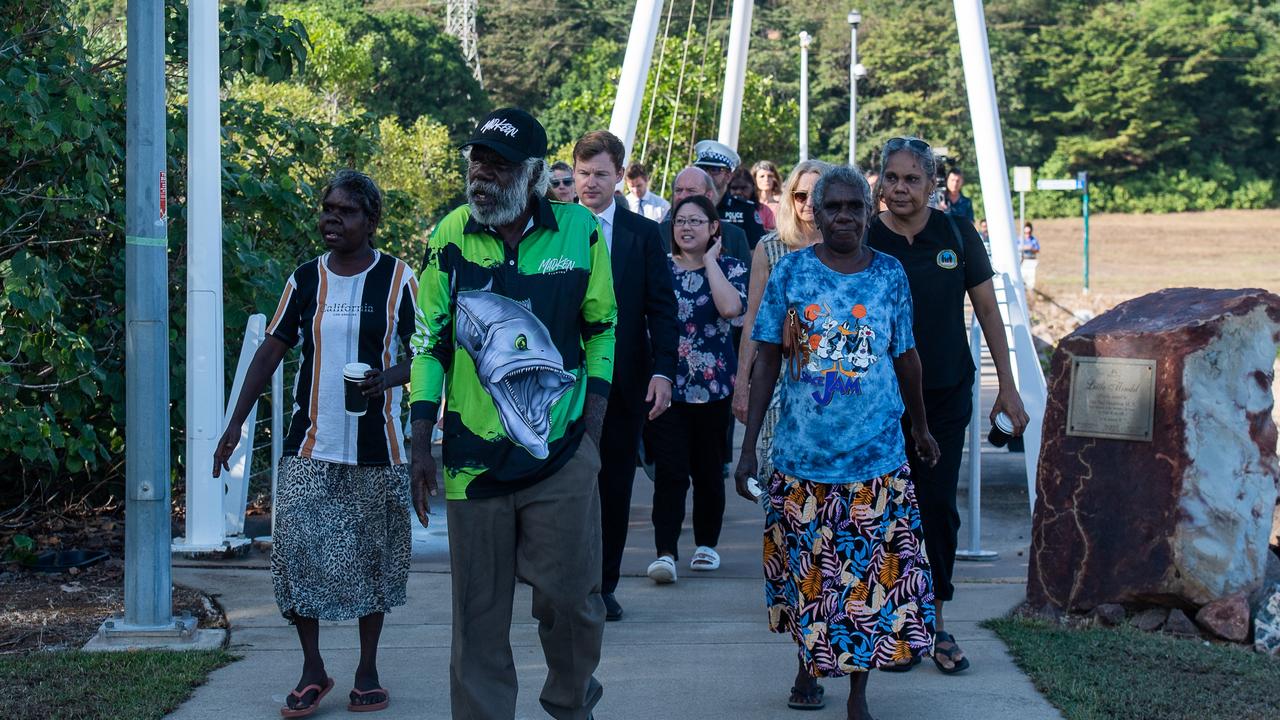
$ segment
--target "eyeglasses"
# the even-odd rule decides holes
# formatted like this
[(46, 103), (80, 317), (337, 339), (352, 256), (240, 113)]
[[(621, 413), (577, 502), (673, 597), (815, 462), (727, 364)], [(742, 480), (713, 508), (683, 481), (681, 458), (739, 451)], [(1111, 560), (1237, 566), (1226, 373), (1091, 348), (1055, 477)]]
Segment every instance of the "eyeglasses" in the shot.
[(712, 175), (717, 175), (732, 172), (730, 168), (716, 165), (698, 165), (699, 168)]
[(810, 197), (810, 193), (806, 191), (792, 191), (792, 197), (795, 202), (802, 204), (806, 203)]
[(573, 178), (554, 179), (554, 178), (550, 180), (550, 185), (553, 187), (570, 187), (573, 183)]
[(929, 151), (931, 146), (923, 140), (917, 138), (901, 137), (896, 137), (890, 139), (886, 144), (886, 148), (891, 149), (895, 147), (907, 147), (920, 152), (925, 152)]
[(673, 225), (676, 227), (682, 227), (699, 228), (705, 225), (708, 225), (710, 221), (704, 218), (692, 218), (678, 217), (673, 220)]

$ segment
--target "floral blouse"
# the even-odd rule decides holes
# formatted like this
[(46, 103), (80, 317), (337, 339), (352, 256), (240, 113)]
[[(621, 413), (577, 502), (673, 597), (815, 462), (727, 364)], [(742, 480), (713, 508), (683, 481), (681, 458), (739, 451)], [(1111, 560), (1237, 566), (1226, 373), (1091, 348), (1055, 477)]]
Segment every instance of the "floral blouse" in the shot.
[(747, 301), (746, 294), (748, 275), (747, 266), (736, 258), (721, 256), (718, 263), (726, 278), (739, 294), (743, 312), (731, 321), (721, 317), (715, 305), (704, 269), (684, 270), (669, 256), (677, 305), (677, 317), (680, 333), (678, 344), (678, 364), (673, 393), (674, 402), (705, 403), (726, 398), (732, 393), (737, 362), (731, 327), (742, 325)]

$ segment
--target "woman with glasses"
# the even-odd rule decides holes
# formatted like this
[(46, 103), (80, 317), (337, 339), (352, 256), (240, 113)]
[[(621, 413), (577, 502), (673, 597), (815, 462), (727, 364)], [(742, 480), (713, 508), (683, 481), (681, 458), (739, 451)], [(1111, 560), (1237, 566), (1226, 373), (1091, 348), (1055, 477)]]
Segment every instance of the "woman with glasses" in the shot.
[[(915, 311), (913, 328), (922, 365), (925, 409), (929, 427), (942, 452), (936, 465), (928, 468), (913, 454), (911, 460), (937, 602), (937, 642), (933, 658), (940, 672), (958, 673), (971, 665), (952, 635), (944, 631), (943, 605), (954, 597), (952, 579), (960, 520), (956, 500), (957, 481), (972, 407), (972, 388), (975, 372), (968, 345), (964, 308), (966, 296), (972, 305), (996, 368), (1000, 388), (989, 417), (1005, 414), (1012, 422), (1014, 435), (1020, 435), (1029, 420), (1014, 384), (1003, 323), (995, 298), (990, 261), (973, 223), (957, 222), (945, 213), (928, 206), (935, 187), (937, 160), (928, 144), (915, 137), (892, 138), (882, 149), (880, 168), (881, 198), (888, 208), (873, 219), (869, 231), (870, 247), (899, 259), (907, 274)], [(909, 436), (912, 426), (911, 417), (902, 417), (903, 432)], [(917, 662), (917, 658), (894, 669), (907, 671)]]
[(547, 199), (568, 203), (574, 203), (578, 201), (574, 184), (572, 167), (567, 163), (560, 161), (550, 166), (550, 184), (546, 195)]
[(723, 466), (729, 460), (724, 441), (731, 420), (730, 403), (737, 361), (730, 328), (739, 324), (746, 304), (747, 267), (740, 260), (722, 255), (721, 223), (713, 202), (701, 194), (679, 200), (673, 212), (673, 240), (670, 258), (680, 331), (677, 368), (671, 406), (665, 413), (648, 422), (643, 437), (655, 465), (652, 520), (654, 525), (657, 557), (649, 566), (646, 574), (658, 584), (674, 583), (677, 578), (678, 543), (685, 514), (686, 497), (692, 479), (694, 540), (697, 546), (689, 566), (694, 571), (718, 570), (721, 561), (716, 549), (721, 529), (725, 504)]
[[(929, 462), (938, 450), (926, 426), (918, 357), (912, 334), (912, 304), (906, 276), (898, 260), (865, 247), (864, 234), (871, 206), (869, 187), (859, 172), (847, 166), (826, 169), (814, 187), (812, 204), (823, 241), (780, 258), (769, 278), (752, 333), (759, 348), (753, 371), (747, 426), (735, 479), (738, 495), (764, 503), (763, 570), (770, 631), (789, 634), (797, 645), (799, 666), (787, 703), (793, 709), (814, 710), (824, 706), (824, 691), (816, 679), (850, 676), (847, 720), (869, 720), (866, 693), (869, 671), (928, 654), (933, 641), (933, 594), (914, 493), (914, 466), (907, 468), (907, 446)], [(774, 469), (768, 477), (757, 472), (756, 441), (775, 383), (782, 386), (782, 404), (772, 451)], [(899, 424), (904, 408), (915, 422), (905, 442)]]
[(751, 168), (751, 173), (754, 180), (756, 193), (754, 198), (758, 205), (769, 208), (775, 217), (779, 216), (785, 194), (777, 166), (769, 160), (762, 160), (755, 163)]
[[(817, 178), (830, 166), (822, 161), (806, 160), (795, 166), (782, 187), (782, 192), (787, 201), (781, 204), (777, 220), (777, 231), (763, 237), (754, 252), (749, 286), (750, 292), (747, 312), (744, 319), (737, 375), (732, 403), (734, 416), (742, 423), (746, 422), (751, 375), (758, 345), (750, 338), (763, 293), (772, 268), (785, 255), (811, 246), (821, 241), (821, 234), (816, 225), (810, 197)], [(762, 472), (761, 477), (768, 477), (773, 470), (769, 459), (774, 429), (778, 417), (780, 397), (776, 389), (765, 416), (760, 439)]]

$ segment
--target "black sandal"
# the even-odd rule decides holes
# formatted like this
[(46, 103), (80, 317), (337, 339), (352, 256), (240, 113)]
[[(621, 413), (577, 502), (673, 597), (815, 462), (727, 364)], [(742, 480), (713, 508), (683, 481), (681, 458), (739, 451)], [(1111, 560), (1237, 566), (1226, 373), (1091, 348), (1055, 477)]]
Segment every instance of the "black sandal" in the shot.
[[(938, 670), (944, 674), (955, 674), (970, 668), (969, 658), (965, 657), (956, 660), (955, 656), (962, 651), (952, 635), (942, 630), (935, 633), (935, 644), (933, 660)], [(939, 653), (952, 662), (952, 667), (948, 668), (938, 661)], [(952, 649), (944, 650), (938, 648), (938, 643), (951, 643)]]
[(825, 708), (824, 691), (822, 686), (816, 683), (807, 691), (793, 685), (787, 704), (789, 708), (800, 710), (819, 710)]

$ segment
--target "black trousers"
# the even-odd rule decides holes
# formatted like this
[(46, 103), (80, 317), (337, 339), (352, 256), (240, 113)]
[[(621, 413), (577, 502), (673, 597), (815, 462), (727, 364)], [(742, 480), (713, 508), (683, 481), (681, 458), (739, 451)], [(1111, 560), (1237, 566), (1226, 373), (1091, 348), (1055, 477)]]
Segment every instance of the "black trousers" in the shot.
[(647, 409), (643, 404), (638, 408), (626, 408), (611, 402), (608, 407), (604, 421), (601, 442), (602, 463), (598, 478), (598, 486), (601, 503), (602, 569), (602, 593), (614, 593), (619, 580), (621, 563), (627, 539), (633, 483), (636, 471), (636, 457)]
[(920, 461), (911, 438), (909, 418), (904, 414), (902, 421), (913, 481), (920, 510), (927, 555), (930, 562), (936, 597), (941, 603), (952, 600), (954, 592), (952, 580), (961, 522), (957, 506), (957, 491), (958, 477), (972, 411), (972, 384), (974, 379), (972, 373), (968, 379), (952, 387), (925, 390), (923, 394), (928, 425), (940, 450), (940, 459), (932, 469)]
[(693, 494), (693, 523), (695, 543), (700, 546), (716, 547), (721, 530), (726, 499), (722, 467), (727, 457), (724, 446), (726, 428), (731, 420), (731, 398), (697, 404), (675, 402), (665, 413), (645, 426), (645, 441), (655, 465), (652, 520), (655, 531), (655, 543), (658, 554), (668, 554), (678, 559), (678, 543), (685, 515), (686, 498), (692, 480)]

